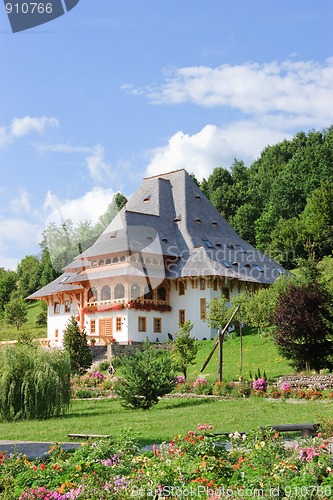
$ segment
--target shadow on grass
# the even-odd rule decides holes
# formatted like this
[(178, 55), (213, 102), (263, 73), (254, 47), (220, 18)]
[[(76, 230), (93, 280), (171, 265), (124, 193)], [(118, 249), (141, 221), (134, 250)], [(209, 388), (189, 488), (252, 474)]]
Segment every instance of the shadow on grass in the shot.
[(174, 409), (194, 406), (200, 406), (209, 404), (216, 403), (216, 399), (204, 398), (201, 399), (197, 398), (180, 398), (179, 400), (175, 398), (169, 401), (172, 401), (172, 403), (165, 403), (157, 406), (155, 410)]

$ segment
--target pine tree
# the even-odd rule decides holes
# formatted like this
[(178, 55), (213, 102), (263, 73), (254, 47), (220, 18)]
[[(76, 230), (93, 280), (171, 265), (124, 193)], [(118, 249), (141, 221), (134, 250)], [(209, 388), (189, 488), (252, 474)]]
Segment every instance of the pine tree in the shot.
[(74, 316), (72, 316), (69, 321), (64, 331), (64, 335), (63, 344), (65, 349), (69, 354), (70, 358), (71, 370), (73, 374), (83, 374), (89, 369), (92, 363), (92, 357), (90, 349), (87, 343), (87, 338), (85, 330), (81, 330)]
[(159, 351), (150, 347), (146, 350), (142, 352), (138, 350), (130, 357), (124, 358), (122, 362), (122, 370), (123, 378), (118, 381), (115, 388), (117, 395), (121, 397), (121, 403), (125, 408), (132, 409), (148, 409), (157, 404), (160, 397), (172, 391), (174, 385), (175, 375), (171, 358), (169, 353)]

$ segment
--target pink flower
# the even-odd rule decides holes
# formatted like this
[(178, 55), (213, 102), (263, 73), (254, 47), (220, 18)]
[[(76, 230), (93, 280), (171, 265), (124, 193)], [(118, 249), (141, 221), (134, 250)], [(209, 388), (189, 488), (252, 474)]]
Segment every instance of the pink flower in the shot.
[(267, 383), (266, 379), (262, 378), (255, 379), (252, 385), (253, 389), (257, 390), (261, 390), (265, 391), (267, 388)]
[(314, 456), (320, 456), (320, 454), (317, 449), (309, 447), (305, 448), (301, 448), (300, 450), (299, 457), (300, 460), (305, 459), (306, 462), (308, 462), (312, 461)]

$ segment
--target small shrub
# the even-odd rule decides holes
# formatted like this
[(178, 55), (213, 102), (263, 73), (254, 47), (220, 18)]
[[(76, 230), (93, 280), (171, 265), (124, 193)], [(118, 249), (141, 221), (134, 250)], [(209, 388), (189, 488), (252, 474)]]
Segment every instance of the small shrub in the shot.
[(267, 388), (267, 382), (265, 378), (259, 378), (255, 380), (254, 380), (252, 384), (253, 389), (260, 391), (265, 391)]
[(213, 385), (212, 390), (212, 394), (218, 396), (230, 396), (232, 390), (232, 386), (228, 383), (221, 381), (223, 382), (217, 382)]
[(199, 377), (193, 384), (193, 391), (195, 394), (202, 395), (211, 395), (212, 393), (212, 385), (208, 383), (208, 382), (205, 377)]
[(80, 389), (78, 389), (75, 393), (75, 397), (77, 398), (84, 399), (88, 399), (97, 397), (97, 393), (92, 390), (84, 388)]
[(291, 390), (291, 385), (285, 382), (281, 383), (280, 389), (283, 391), (290, 390)]
[(110, 365), (110, 363), (106, 361), (102, 361), (104, 362), (100, 362), (98, 366), (98, 370), (101, 372), (106, 372), (108, 369)]
[(176, 385), (173, 392), (178, 393), (184, 394), (187, 393), (193, 393), (193, 383), (191, 382), (188, 382), (184, 383)]
[(132, 409), (142, 409), (146, 410), (158, 403), (159, 397), (171, 392), (174, 388), (174, 384), (175, 376), (173, 363), (169, 353), (149, 348), (142, 352), (138, 350), (122, 364), (123, 378), (118, 380), (115, 386), (116, 394), (121, 397), (121, 403), (125, 408)]
[(235, 384), (232, 389), (231, 394), (234, 397), (239, 397), (246, 398), (250, 396), (251, 394), (251, 386), (249, 383), (245, 382), (240, 382), (242, 383)]
[(179, 384), (185, 384), (186, 380), (186, 379), (183, 375), (180, 375), (176, 376), (176, 383)]

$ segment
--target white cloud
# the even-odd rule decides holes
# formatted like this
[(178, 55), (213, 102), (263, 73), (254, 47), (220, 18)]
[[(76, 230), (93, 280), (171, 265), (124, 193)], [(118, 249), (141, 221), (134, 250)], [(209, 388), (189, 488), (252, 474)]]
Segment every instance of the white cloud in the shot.
[(0, 222), (0, 247), (5, 248), (10, 243), (15, 245), (15, 250), (37, 246), (41, 238), (42, 229), (39, 225), (31, 223), (25, 220), (17, 218), (1, 219)]
[(322, 63), (311, 61), (291, 61), (273, 62), (262, 64), (251, 62), (233, 66), (228, 64), (217, 67), (194, 67), (172, 68), (168, 70), (168, 74), (163, 82), (159, 85), (136, 89), (128, 85), (123, 88), (134, 93), (145, 93), (151, 102), (158, 104), (173, 104), (190, 103), (207, 107), (224, 106), (238, 110), (246, 115), (274, 115), (279, 114), (285, 116), (296, 115), (300, 126), (305, 119), (306, 125), (310, 120), (313, 127), (317, 126), (322, 127), (330, 125), (333, 120), (333, 101), (332, 97), (333, 79), (333, 56)]
[(151, 175), (179, 168), (185, 168), (201, 179), (208, 176), (216, 166), (230, 167), (235, 157), (249, 164), (260, 154), (264, 147), (274, 144), (284, 139), (289, 139), (299, 130), (329, 127), (333, 121), (333, 101), (332, 97), (333, 79), (333, 56), (324, 62), (290, 60), (279, 62), (275, 61), (261, 64), (252, 62), (236, 65), (225, 64), (218, 67), (201, 66), (197, 67), (168, 68), (164, 73), (164, 81), (157, 85), (136, 89), (128, 84), (124, 89), (135, 94), (144, 93), (153, 104), (178, 104), (191, 103), (208, 109), (222, 107), (237, 111), (239, 119), (224, 126), (216, 126), (208, 119), (202, 129), (192, 135), (179, 131), (173, 134), (166, 145), (152, 151), (146, 174)]
[(18, 197), (11, 200), (10, 205), (11, 211), (17, 214), (24, 212), (25, 212), (29, 213), (31, 210), (29, 193), (25, 190), (21, 189)]
[(83, 154), (89, 153), (93, 151), (92, 148), (84, 146), (73, 146), (69, 144), (65, 143), (58, 143), (54, 144), (46, 143), (38, 143), (40, 144), (35, 144), (35, 146), (41, 154), (42, 153), (49, 153), (47, 152), (56, 153), (85, 153)]
[(11, 270), (16, 271), (18, 265), (20, 261), (19, 260), (19, 259), (4, 257), (0, 255), (0, 267), (4, 268), (6, 270)]
[(60, 124), (57, 119), (52, 117), (31, 117), (27, 116), (22, 118), (14, 118), (11, 123), (10, 128), (10, 134), (14, 137), (20, 137), (28, 134), (34, 132), (41, 134), (49, 127), (56, 127)]
[(108, 206), (112, 201), (114, 193), (111, 189), (106, 189), (96, 188), (86, 193), (82, 197), (72, 200), (61, 200), (49, 191), (46, 195), (43, 208), (47, 210), (52, 210), (45, 223), (45, 228), (49, 223), (54, 222), (58, 225), (62, 224), (66, 220), (71, 219), (74, 223), (78, 223), (83, 220), (90, 220), (94, 223), (96, 223), (98, 219), (106, 210)]
[(250, 164), (260, 153), (263, 148), (269, 144), (274, 144), (291, 136), (278, 130), (259, 123), (243, 121), (233, 123), (225, 128), (220, 128), (214, 125), (207, 125), (197, 133), (192, 135), (186, 134), (180, 131), (173, 135), (166, 146), (153, 150), (151, 159), (147, 168), (147, 176), (183, 168), (196, 175), (199, 180), (210, 175), (214, 168), (220, 166), (229, 167), (236, 158)]
[(49, 153), (72, 154), (86, 154), (85, 161), (89, 174), (94, 182), (95, 185), (110, 185), (110, 181), (115, 187), (115, 183), (119, 187), (122, 183), (121, 177), (119, 174), (119, 168), (115, 169), (105, 159), (105, 150), (102, 145), (98, 144), (92, 147), (84, 146), (81, 145), (75, 146), (65, 143), (57, 143), (53, 144), (47, 143), (34, 144), (36, 148), (41, 154)]
[(92, 148), (91, 155), (86, 158), (88, 170), (92, 178), (99, 182), (105, 182), (106, 180), (110, 180), (111, 176), (111, 165), (106, 162), (104, 156), (105, 158), (105, 151), (103, 147), (98, 144)]
[(47, 128), (52, 127), (56, 127), (60, 124), (56, 118), (43, 116), (44, 117), (31, 117), (27, 116), (22, 118), (14, 118), (11, 122), (9, 126), (4, 126), (0, 127), (0, 148), (4, 148), (11, 144), (15, 139), (20, 138), (27, 135), (31, 133), (36, 133), (40, 134), (44, 133)]

